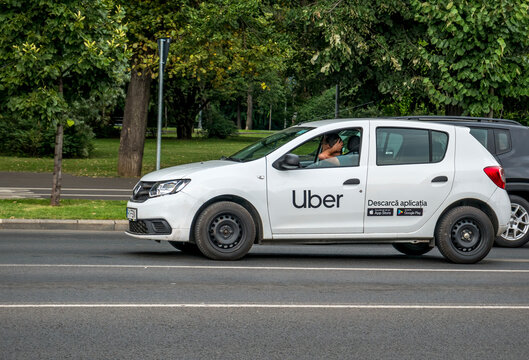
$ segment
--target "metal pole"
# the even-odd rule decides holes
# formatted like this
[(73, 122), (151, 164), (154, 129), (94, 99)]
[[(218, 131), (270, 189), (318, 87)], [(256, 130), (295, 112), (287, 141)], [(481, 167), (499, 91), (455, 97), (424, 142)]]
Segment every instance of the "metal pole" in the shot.
[(163, 97), (163, 50), (165, 42), (162, 38), (159, 41), (160, 56), (159, 67), (159, 88), (158, 111), (157, 138), (156, 161), (156, 170), (160, 170), (161, 146), (161, 135), (162, 119)]

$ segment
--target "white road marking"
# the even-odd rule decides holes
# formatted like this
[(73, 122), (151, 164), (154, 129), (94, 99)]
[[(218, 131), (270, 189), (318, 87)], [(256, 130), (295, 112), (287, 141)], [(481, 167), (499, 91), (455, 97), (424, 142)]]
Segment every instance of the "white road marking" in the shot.
[(182, 303), (164, 304), (134, 303), (85, 304), (66, 303), (62, 304), (0, 304), (0, 309), (33, 308), (237, 308), (241, 309), (250, 308), (293, 309), (418, 309), (441, 310), (529, 310), (529, 305), (488, 305), (484, 304), (466, 305), (450, 305), (418, 304), (414, 305), (402, 304), (379, 304), (375, 305), (363, 304), (265, 304), (249, 303), (231, 304), (213, 303), (209, 304), (205, 303)]
[(93, 264), (0, 264), (0, 268), (16, 267), (37, 268), (119, 268), (142, 269), (169, 269), (192, 270), (251, 270), (274, 271), (334, 271), (341, 272), (345, 271), (358, 272), (376, 271), (385, 272), (440, 272), (471, 273), (529, 273), (529, 269), (453, 269), (401, 268), (354, 268), (332, 267), (292, 267), (276, 266), (272, 267), (260, 266), (209, 266), (187, 265), (115, 265)]
[(523, 263), (529, 263), (529, 259), (502, 259), (486, 258), (486, 260), (502, 262)]

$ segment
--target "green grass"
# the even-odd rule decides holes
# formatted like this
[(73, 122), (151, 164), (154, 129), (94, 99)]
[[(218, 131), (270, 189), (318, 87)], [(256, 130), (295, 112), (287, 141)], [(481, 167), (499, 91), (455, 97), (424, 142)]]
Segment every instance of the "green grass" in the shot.
[(49, 199), (4, 199), (0, 201), (0, 219), (68, 219), (77, 220), (81, 219), (90, 220), (126, 220), (125, 213), (126, 201), (106, 200), (81, 200), (63, 199), (60, 206), (52, 207)]
[[(253, 131), (225, 139), (209, 139), (198, 137), (188, 140), (178, 140), (169, 135), (162, 138), (161, 157), (161, 168), (194, 162), (218, 159), (222, 156), (228, 156), (269, 134), (269, 132), (261, 131)], [(117, 177), (117, 164), (119, 145), (119, 139), (95, 139), (95, 150), (89, 159), (63, 159), (63, 172), (73, 175), (99, 177)], [(30, 158), (10, 156), (0, 156), (0, 171), (49, 172), (53, 172), (53, 158)], [(156, 139), (147, 139), (145, 143), (142, 174), (154, 171), (156, 164)]]

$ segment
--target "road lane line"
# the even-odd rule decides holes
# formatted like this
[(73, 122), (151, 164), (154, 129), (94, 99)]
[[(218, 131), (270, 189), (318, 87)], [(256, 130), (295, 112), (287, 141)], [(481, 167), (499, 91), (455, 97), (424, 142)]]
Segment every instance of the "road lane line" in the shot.
[(267, 304), (251, 303), (231, 304), (213, 303), (209, 304), (205, 303), (181, 303), (165, 304), (139, 303), (135, 304), (131, 303), (87, 304), (64, 303), (62, 304), (0, 304), (0, 308), (4, 309), (29, 308), (244, 308), (298, 309), (407, 309), (452, 310), (529, 310), (529, 305), (488, 305), (484, 304), (468, 305), (424, 305), (390, 304), (386, 305), (382, 304), (375, 305), (363, 304)]
[(108, 268), (141, 269), (170, 269), (193, 270), (253, 270), (276, 271), (349, 271), (355, 272), (368, 271), (397, 272), (438, 272), (493, 273), (529, 273), (529, 269), (431, 269), (419, 268), (415, 269), (411, 268), (351, 268), (329, 267), (290, 267), (278, 266), (274, 267), (256, 266), (209, 266), (187, 265), (116, 265), (94, 264), (0, 264), (0, 268), (16, 267), (37, 268)]

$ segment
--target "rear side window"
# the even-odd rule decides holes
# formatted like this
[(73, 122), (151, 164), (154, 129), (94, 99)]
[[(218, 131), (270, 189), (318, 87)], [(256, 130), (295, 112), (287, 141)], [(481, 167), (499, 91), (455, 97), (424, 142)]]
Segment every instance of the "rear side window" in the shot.
[(377, 154), (377, 165), (417, 164), (434, 163), (442, 161), (445, 155), (448, 143), (448, 135), (443, 132), (424, 129), (398, 128), (377, 128), (376, 138)]
[(495, 146), (496, 150), (496, 154), (501, 154), (510, 151), (511, 147), (511, 143), (510, 134), (508, 130), (496, 129), (494, 131)]

